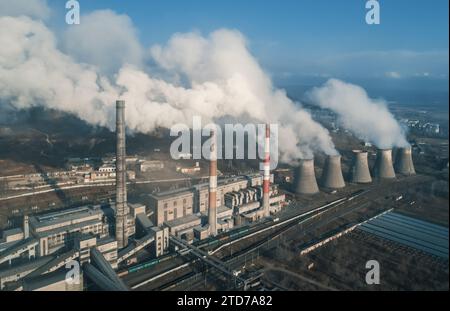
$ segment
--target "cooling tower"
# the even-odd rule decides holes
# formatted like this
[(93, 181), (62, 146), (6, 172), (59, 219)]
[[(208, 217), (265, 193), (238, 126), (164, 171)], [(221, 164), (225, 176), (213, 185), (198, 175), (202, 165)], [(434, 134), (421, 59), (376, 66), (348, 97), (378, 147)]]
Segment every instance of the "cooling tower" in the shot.
[(391, 179), (396, 177), (395, 172), (393, 167), (392, 154), (392, 150), (390, 149), (379, 149), (378, 152), (376, 162), (374, 168), (374, 176), (381, 179)]
[(115, 221), (116, 219), (115, 230), (116, 238), (119, 249), (126, 247), (128, 243), (128, 229), (127, 221), (129, 210), (127, 202), (126, 179), (126, 163), (125, 118), (125, 101), (116, 101), (116, 137), (117, 141), (116, 152), (116, 202)]
[(295, 193), (300, 194), (314, 194), (319, 192), (319, 190), (316, 179), (315, 175), (314, 166), (314, 159), (305, 159), (301, 161), (299, 166), (295, 172), (294, 181), (294, 189)]
[(359, 183), (363, 184), (367, 183), (371, 183), (372, 181), (368, 163), (368, 153), (365, 151), (358, 150), (354, 150), (354, 162), (351, 170), (350, 177), (350, 181), (353, 183)]
[(412, 157), (412, 152), (411, 147), (407, 147), (405, 148), (400, 148), (397, 153), (395, 165), (395, 168), (396, 172), (400, 174), (409, 176), (410, 175), (415, 175), (415, 171), (413, 162)]
[(337, 189), (345, 187), (345, 184), (342, 172), (341, 163), (341, 155), (337, 155), (333, 156), (329, 156), (327, 157), (321, 180), (322, 187), (333, 189)]

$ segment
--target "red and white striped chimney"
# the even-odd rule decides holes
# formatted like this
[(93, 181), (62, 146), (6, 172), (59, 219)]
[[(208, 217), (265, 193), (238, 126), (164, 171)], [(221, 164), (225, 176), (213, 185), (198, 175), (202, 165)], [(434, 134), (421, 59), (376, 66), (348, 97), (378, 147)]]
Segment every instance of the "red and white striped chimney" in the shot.
[(211, 138), (210, 161), (210, 166), (209, 189), (209, 208), (208, 213), (209, 233), (213, 236), (217, 235), (217, 199), (216, 195), (217, 189), (217, 143), (215, 129), (211, 129)]
[(263, 202), (262, 202), (264, 214), (266, 217), (270, 215), (269, 188), (270, 190), (270, 125), (266, 124), (265, 142), (264, 149), (265, 153), (264, 164), (263, 189)]

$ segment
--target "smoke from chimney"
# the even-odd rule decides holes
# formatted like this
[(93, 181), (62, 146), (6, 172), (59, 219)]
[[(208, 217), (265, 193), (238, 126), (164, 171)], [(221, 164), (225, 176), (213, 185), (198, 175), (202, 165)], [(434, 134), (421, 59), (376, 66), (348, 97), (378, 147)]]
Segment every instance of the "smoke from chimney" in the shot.
[[(332, 154), (337, 154), (328, 130), (315, 121), (309, 113), (289, 98), (284, 90), (276, 89), (269, 78), (248, 49), (246, 40), (242, 34), (235, 30), (220, 29), (206, 36), (195, 33), (175, 34), (166, 45), (155, 45), (150, 50), (149, 59), (155, 66), (150, 69), (123, 64), (116, 75), (102, 75), (94, 58), (92, 65), (75, 62), (76, 57), (70, 57), (59, 50), (56, 36), (44, 23), (24, 17), (0, 17), (0, 42), (14, 42), (14, 49), (0, 49), (0, 102), (6, 102), (19, 109), (40, 105), (69, 112), (92, 124), (114, 128), (114, 106), (110, 104), (117, 98), (127, 101), (127, 126), (130, 131), (149, 133), (160, 127), (169, 128), (178, 123), (191, 125), (193, 116), (200, 116), (208, 122), (230, 117), (240, 123), (279, 123), (280, 160), (286, 162), (309, 157), (316, 151)], [(35, 79), (43, 75), (47, 79)], [(117, 46), (117, 50), (122, 51), (121, 46)], [(36, 67), (29, 64), (41, 64)], [(77, 33), (77, 38), (84, 37)], [(90, 59), (87, 54), (85, 61)], [(91, 42), (96, 43), (95, 37)]]
[(314, 104), (331, 110), (337, 114), (339, 124), (349, 130), (361, 139), (374, 144), (379, 148), (384, 149), (389, 149), (395, 147), (405, 147), (409, 146), (405, 136), (405, 131), (399, 124), (389, 110), (386, 101), (379, 99), (374, 99), (370, 98), (364, 89), (356, 85), (351, 84), (335, 79), (329, 79), (322, 87), (314, 88), (308, 95), (309, 100)]

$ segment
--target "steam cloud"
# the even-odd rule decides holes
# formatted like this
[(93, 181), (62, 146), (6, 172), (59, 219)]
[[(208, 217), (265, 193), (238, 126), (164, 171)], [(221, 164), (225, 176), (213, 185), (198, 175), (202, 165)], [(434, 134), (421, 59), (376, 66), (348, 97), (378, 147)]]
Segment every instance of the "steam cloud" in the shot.
[[(175, 34), (165, 46), (155, 46), (150, 49), (151, 58), (159, 70), (152, 75), (140, 65), (142, 54), (137, 43), (132, 45), (132, 49), (128, 51), (132, 57), (132, 64), (124, 64), (115, 76), (107, 75), (112, 68), (109, 63), (96, 64), (99, 54), (94, 40), (89, 40), (92, 44), (81, 46), (78, 53), (70, 53), (77, 45), (77, 40), (84, 40), (83, 29), (88, 32), (93, 30), (80, 27), (69, 40), (75, 40), (66, 46), (66, 53), (59, 50), (55, 34), (42, 22), (25, 16), (15, 17), (6, 16), (0, 18), (0, 102), (11, 104), (18, 109), (41, 105), (69, 112), (92, 124), (114, 128), (115, 99), (120, 98), (127, 101), (127, 125), (131, 130), (148, 133), (159, 127), (169, 127), (178, 123), (191, 124), (193, 115), (201, 115), (207, 122), (230, 116), (243, 123), (253, 121), (279, 123), (279, 145), (282, 161), (290, 162), (299, 158), (311, 157), (314, 151), (321, 151), (330, 154), (337, 154), (328, 131), (312, 119), (311, 115), (287, 97), (284, 91), (274, 88), (269, 78), (248, 50), (245, 38), (237, 31), (223, 29), (216, 31), (205, 37), (197, 33)], [(118, 41), (99, 42), (99, 49), (121, 48), (122, 42), (128, 46), (136, 40), (134, 30), (127, 19), (117, 17), (117, 21), (129, 28), (130, 38), (123, 31)], [(109, 18), (114, 12), (97, 13), (98, 18)], [(125, 61), (118, 59), (116, 52), (110, 62)], [(95, 36), (99, 41), (111, 39)], [(156, 73), (165, 78), (156, 78)]]
[(323, 108), (328, 108), (336, 113), (342, 126), (348, 129), (360, 138), (375, 144), (379, 148), (383, 149), (388, 148), (409, 146), (403, 129), (388, 110), (387, 103), (381, 99), (370, 99), (364, 88), (335, 79), (329, 79), (322, 87), (314, 88), (308, 95), (309, 99), (315, 104)]

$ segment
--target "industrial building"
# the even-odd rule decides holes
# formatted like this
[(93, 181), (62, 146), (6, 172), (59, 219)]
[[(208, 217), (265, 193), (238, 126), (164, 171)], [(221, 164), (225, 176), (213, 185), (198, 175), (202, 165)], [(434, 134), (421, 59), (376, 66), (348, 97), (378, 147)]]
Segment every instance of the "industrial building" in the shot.
[[(0, 289), (17, 290), (82, 290), (86, 282), (104, 290), (128, 290), (113, 270), (136, 262), (138, 253), (145, 249), (154, 257), (161, 257), (169, 251), (169, 242), (181, 245), (197, 240), (202, 240), (240, 226), (255, 222), (280, 212), (287, 203), (285, 194), (280, 191), (270, 171), (270, 126), (266, 126), (263, 173), (238, 176), (218, 179), (215, 131), (211, 131), (211, 156), (209, 160), (209, 181), (184, 188), (144, 195), (144, 204), (132, 204), (128, 202), (126, 182), (131, 177), (127, 173), (127, 165), (125, 127), (125, 101), (116, 101), (116, 148), (115, 165), (102, 166), (95, 178), (115, 178), (115, 200), (103, 205), (89, 205), (37, 215), (24, 215), (22, 227), (5, 230), (0, 241)], [(299, 195), (312, 195), (320, 192), (315, 173), (314, 158), (301, 160), (294, 173), (293, 192)], [(341, 155), (332, 155), (327, 157), (320, 182), (321, 186), (328, 189), (340, 189), (346, 187), (341, 166)], [(349, 183), (372, 183), (366, 151), (354, 151), (355, 160), (351, 169)], [(378, 150), (377, 160), (373, 168), (373, 176), (382, 179), (396, 178), (392, 157), (392, 149)], [(397, 153), (395, 170), (402, 175), (415, 175), (412, 157), (411, 148), (402, 148)], [(69, 286), (65, 280), (63, 271), (68, 263), (77, 261), (82, 268), (83, 283)], [(163, 162), (147, 161), (140, 163), (140, 171), (147, 172), (163, 168)]]
[[(127, 177), (125, 143), (125, 103), (117, 100), (116, 128), (117, 142), (115, 166), (104, 166), (99, 172), (116, 177), (116, 201), (102, 206), (84, 206), (38, 215), (24, 216), (22, 227), (10, 229), (3, 232), (3, 237), (0, 241), (0, 284), (2, 289), (8, 286), (15, 290), (70, 290), (79, 289), (84, 286), (68, 287), (60, 270), (68, 263), (75, 260), (86, 269), (89, 279), (101, 288), (126, 289), (112, 271), (145, 247), (151, 247), (155, 256), (162, 256), (168, 250), (168, 228), (154, 226), (148, 217), (145, 206), (138, 204), (129, 204), (127, 200), (126, 181)], [(97, 262), (97, 267), (91, 265), (91, 261)], [(136, 236), (136, 227), (139, 231)]]
[[(165, 225), (169, 227), (172, 234), (182, 235), (184, 234), (191, 235), (194, 229), (201, 231), (198, 226), (207, 224), (209, 205), (209, 185), (207, 183), (188, 188), (183, 188), (175, 190), (148, 195), (148, 205), (149, 209), (152, 213), (151, 219), (154, 224), (158, 226)], [(261, 201), (263, 198), (263, 177), (256, 173), (255, 175), (243, 176), (232, 178), (222, 179), (218, 181), (216, 198), (217, 229), (218, 233), (232, 229), (235, 225), (243, 223), (242, 217), (248, 222), (252, 222), (264, 217), (265, 213), (260, 214), (254, 213), (253, 217), (250, 212), (254, 212), (262, 207)], [(285, 195), (280, 193), (276, 184), (270, 187), (269, 199), (270, 203), (270, 213), (275, 213), (281, 209), (285, 201)], [(273, 181), (273, 174), (269, 179)]]

